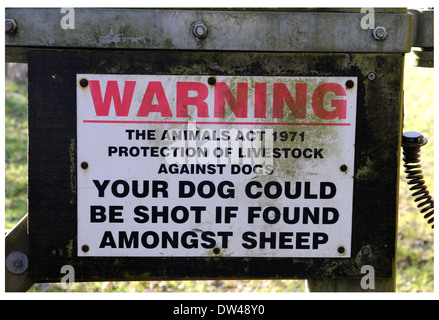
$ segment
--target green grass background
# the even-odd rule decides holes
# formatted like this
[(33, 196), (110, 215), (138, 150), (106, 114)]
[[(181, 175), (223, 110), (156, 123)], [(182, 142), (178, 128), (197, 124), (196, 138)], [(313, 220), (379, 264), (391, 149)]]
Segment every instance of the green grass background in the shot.
[[(27, 213), (27, 135), (28, 131), (27, 118), (27, 81), (26, 76), (5, 80), (5, 222), (6, 230), (11, 228)], [(433, 231), (427, 225), (413, 203), (405, 181), (403, 169), (401, 165), (397, 262), (397, 279), (396, 288), (397, 292), (433, 292), (434, 247), (433, 240)], [(305, 281), (295, 280), (212, 280), (210, 281), (152, 281), (75, 283), (68, 291), (93, 292), (305, 292)], [(434, 194), (434, 120), (434, 84), (433, 69), (413, 67), (414, 55), (409, 53), (406, 57), (406, 65), (404, 82), (405, 100), (405, 112), (404, 131), (419, 131), (429, 139), (429, 143), (422, 149), (422, 164), (426, 182), (430, 193)], [(62, 292), (61, 284), (52, 283), (48, 284), (36, 284), (29, 290), (39, 292)]]

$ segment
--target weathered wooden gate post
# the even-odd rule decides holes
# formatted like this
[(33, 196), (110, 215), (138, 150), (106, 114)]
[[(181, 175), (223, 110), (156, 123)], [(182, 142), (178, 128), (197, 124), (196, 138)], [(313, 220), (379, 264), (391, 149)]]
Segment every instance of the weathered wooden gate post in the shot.
[(6, 60), (29, 63), (29, 187), (28, 246), (28, 278), (36, 282), (59, 282), (65, 265), (74, 270), (75, 281), (201, 279), (309, 279), (310, 291), (394, 291), (398, 188), (402, 120), (403, 55), (411, 50), (412, 15), (402, 8), (368, 10), (342, 9), (217, 10), (213, 9), (44, 9), (7, 9)]

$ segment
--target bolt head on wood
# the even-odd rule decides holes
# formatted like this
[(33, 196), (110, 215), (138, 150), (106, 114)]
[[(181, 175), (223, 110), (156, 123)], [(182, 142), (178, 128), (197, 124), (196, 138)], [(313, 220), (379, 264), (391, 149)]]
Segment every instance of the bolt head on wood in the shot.
[(13, 251), (15, 252), (10, 253), (6, 259), (6, 267), (8, 271), (16, 275), (24, 273), (27, 270), (28, 266), (28, 260), (27, 256), (23, 253), (18, 251)]
[(13, 19), (5, 19), (5, 32), (11, 34), (15, 32), (16, 32), (17, 28), (17, 24), (15, 20)]
[(380, 40), (380, 41), (385, 39), (387, 35), (387, 33), (386, 28), (381, 26), (377, 26), (373, 31), (373, 35), (376, 40)]
[(192, 28), (192, 32), (194, 36), (200, 39), (206, 37), (207, 33), (207, 28), (203, 23), (199, 22), (198, 22), (194, 24)]

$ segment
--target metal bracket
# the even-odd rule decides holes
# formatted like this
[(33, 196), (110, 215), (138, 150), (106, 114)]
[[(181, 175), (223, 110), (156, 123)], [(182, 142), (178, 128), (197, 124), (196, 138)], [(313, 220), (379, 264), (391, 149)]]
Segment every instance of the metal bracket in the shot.
[(417, 47), (421, 50), (413, 50), (417, 57), (416, 62), (416, 66), (421, 67), (427, 67), (434, 68), (434, 9), (410, 9), (409, 11), (413, 16), (413, 24), (412, 43), (412, 47)]
[[(30, 48), (52, 48), (57, 49), (66, 48), (90, 49), (185, 50), (299, 52), (357, 52), (382, 53), (411, 52), (412, 15), (404, 8), (391, 8), (392, 14), (388, 11), (375, 12), (375, 21), (380, 27), (375, 31), (362, 27), (361, 22), (365, 15), (358, 9), (328, 9), (324, 11), (310, 11), (299, 8), (281, 11), (265, 9), (251, 11), (220, 9), (129, 9), (75, 8), (75, 30), (63, 29), (60, 25), (60, 10), (55, 8), (7, 8), (4, 15), (8, 20), (8, 32), (5, 36), (6, 60), (10, 62), (27, 62), (27, 53)], [(14, 29), (11, 21), (14, 20), (18, 28)]]
[(28, 253), (28, 233), (27, 231), (28, 215), (21, 219), (17, 224), (5, 237), (5, 255), (6, 259), (5, 280), (5, 292), (26, 292), (28, 289), (36, 282), (28, 277), (28, 271), (27, 271), (29, 262), (27, 257)]

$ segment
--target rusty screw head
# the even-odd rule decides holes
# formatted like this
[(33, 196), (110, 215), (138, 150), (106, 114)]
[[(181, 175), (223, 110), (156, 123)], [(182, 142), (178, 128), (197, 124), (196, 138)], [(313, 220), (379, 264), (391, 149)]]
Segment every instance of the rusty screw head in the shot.
[(350, 80), (347, 80), (345, 84), (346, 88), (348, 89), (352, 89), (354, 86), (354, 81)]
[(216, 83), (216, 78), (214, 77), (209, 77), (208, 80), (208, 84), (211, 85), (215, 85)]
[(15, 32), (16, 32), (18, 26), (17, 25), (16, 21), (13, 19), (5, 19), (5, 32), (11, 34)]
[(87, 87), (89, 83), (87, 79), (84, 78), (79, 81), (81, 82), (79, 82), (81, 87), (85, 88)]

